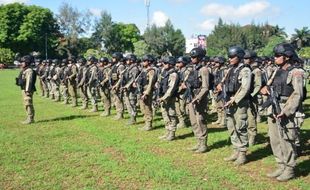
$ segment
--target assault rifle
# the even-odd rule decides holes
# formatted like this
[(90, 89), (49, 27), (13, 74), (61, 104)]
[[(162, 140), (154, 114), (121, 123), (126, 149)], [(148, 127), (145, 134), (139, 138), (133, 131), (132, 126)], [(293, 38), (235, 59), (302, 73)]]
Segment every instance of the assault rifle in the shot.
[(269, 95), (267, 100), (262, 105), (260, 111), (269, 107), (272, 106), (272, 112), (276, 121), (276, 124), (279, 130), (281, 136), (283, 137), (283, 129), (286, 130), (281, 124), (282, 120), (280, 120), (282, 119), (275, 117), (281, 113), (281, 108), (278, 100), (279, 98), (279, 96), (277, 92), (275, 91), (274, 90), (272, 86), (267, 86), (267, 90), (269, 91)]

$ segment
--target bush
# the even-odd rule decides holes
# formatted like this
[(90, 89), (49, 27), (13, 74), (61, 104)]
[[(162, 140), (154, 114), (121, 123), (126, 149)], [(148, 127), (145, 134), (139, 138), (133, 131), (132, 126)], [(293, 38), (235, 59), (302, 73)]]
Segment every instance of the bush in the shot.
[(13, 64), (14, 60), (14, 55), (15, 55), (13, 51), (7, 48), (0, 48), (0, 63), (8, 65)]

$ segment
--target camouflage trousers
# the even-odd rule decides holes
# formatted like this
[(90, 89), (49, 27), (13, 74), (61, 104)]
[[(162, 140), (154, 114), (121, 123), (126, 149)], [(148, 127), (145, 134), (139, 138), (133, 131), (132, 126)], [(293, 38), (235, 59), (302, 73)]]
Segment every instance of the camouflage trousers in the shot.
[(152, 96), (146, 96), (145, 99), (140, 99), (140, 108), (144, 116), (144, 120), (146, 125), (151, 126), (152, 126), (153, 113), (152, 108)]
[(111, 92), (112, 98), (112, 100), (116, 108), (117, 114), (122, 115), (123, 115), (124, 109), (124, 107), (122, 99), (122, 92), (119, 90), (112, 90)]
[(175, 97), (171, 97), (165, 102), (161, 102), (161, 109), (162, 115), (165, 125), (166, 130), (171, 131), (176, 131), (176, 126), (177, 122), (176, 111), (175, 105), (176, 99)]
[(23, 89), (22, 92), (22, 96), (24, 107), (24, 108), (26, 111), (28, 117), (32, 119), (34, 118), (35, 112), (33, 104), (33, 93), (26, 93)]
[(93, 107), (97, 107), (97, 87), (95, 86), (90, 86), (92, 85), (88, 86), (87, 87), (87, 95), (89, 99), (90, 100)]
[(131, 116), (136, 117), (137, 113), (137, 97), (135, 91), (131, 90), (127, 91), (125, 91), (124, 94), (125, 106), (126, 104), (127, 110), (128, 112)]
[(247, 118), (248, 118), (247, 113), (249, 102), (248, 100), (241, 100), (238, 105), (234, 105), (229, 108), (229, 113), (225, 114), (227, 115), (227, 127), (230, 134), (231, 144), (232, 142), (233, 148), (237, 151), (242, 152), (246, 152), (248, 143)]
[(63, 96), (64, 102), (68, 102), (68, 89), (67, 85), (62, 83), (61, 85), (60, 83), (60, 91), (62, 98)]
[(81, 97), (82, 101), (82, 105), (86, 108), (88, 105), (88, 100), (87, 87), (84, 85), (80, 87), (79, 90), (79, 96)]
[(104, 107), (104, 111), (108, 111), (109, 112), (111, 108), (111, 96), (110, 91), (108, 87), (100, 87), (99, 90), (100, 95), (101, 99), (101, 101)]
[(208, 102), (207, 98), (205, 98), (198, 103), (189, 103), (188, 106), (190, 122), (192, 127), (192, 129), (196, 138), (200, 140), (206, 140), (207, 142), (208, 135), (206, 117), (206, 106)]
[(77, 89), (76, 84), (72, 83), (71, 85), (69, 82), (68, 87), (68, 91), (70, 96), (72, 100), (72, 105), (75, 106), (77, 105)]
[(179, 122), (183, 122), (184, 123), (186, 119), (187, 115), (186, 107), (186, 103), (184, 99), (180, 98), (179, 99), (175, 101), (175, 107), (176, 115), (178, 119)]
[(277, 125), (276, 120), (272, 117), (268, 117), (268, 133), (270, 138), (270, 142), (273, 153), (275, 157), (276, 162), (279, 164), (283, 164), (286, 166), (293, 168), (296, 166), (296, 146), (295, 142), (298, 136), (298, 130), (295, 123), (294, 118), (294, 114), (293, 116), (283, 118), (283, 119), (279, 120)]

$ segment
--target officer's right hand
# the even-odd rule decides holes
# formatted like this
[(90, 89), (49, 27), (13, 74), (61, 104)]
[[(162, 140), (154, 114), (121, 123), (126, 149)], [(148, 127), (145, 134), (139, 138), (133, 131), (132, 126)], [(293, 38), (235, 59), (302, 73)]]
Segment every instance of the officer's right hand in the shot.
[(221, 92), (222, 90), (222, 84), (220, 82), (216, 87), (216, 92)]
[(186, 83), (181, 83), (181, 87), (180, 85), (181, 89), (186, 89), (188, 87), (184, 84)]
[(271, 93), (269, 92), (267, 86), (264, 86), (260, 91), (261, 94), (266, 95)]

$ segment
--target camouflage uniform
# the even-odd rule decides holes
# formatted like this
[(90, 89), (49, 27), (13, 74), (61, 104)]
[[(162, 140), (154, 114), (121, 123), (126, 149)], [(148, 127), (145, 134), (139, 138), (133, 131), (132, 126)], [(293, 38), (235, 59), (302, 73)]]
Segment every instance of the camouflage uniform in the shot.
[(111, 73), (111, 65), (107, 65), (103, 67), (99, 67), (98, 77), (99, 81), (99, 91), (101, 99), (102, 104), (103, 102), (104, 108), (104, 113), (101, 114), (101, 116), (108, 116), (110, 115), (111, 105), (111, 98), (109, 82), (109, 77)]
[(78, 70), (77, 71), (77, 66), (72, 61), (72, 63), (68, 65), (69, 70), (67, 79), (68, 81), (68, 91), (70, 96), (72, 100), (72, 107), (76, 107), (77, 105), (77, 89), (76, 78)]
[[(177, 93), (178, 82), (179, 80), (178, 75), (174, 68), (169, 68), (171, 69), (165, 70), (162, 74), (162, 78), (160, 86), (160, 93), (161, 111), (162, 115), (165, 125), (166, 133), (165, 135), (160, 137), (161, 139), (170, 141), (174, 139), (175, 139), (175, 135), (177, 120), (175, 108), (176, 97)], [(167, 63), (170, 64), (172, 63)]]
[(121, 86), (123, 82), (122, 78), (123, 78), (125, 67), (121, 62), (119, 62), (112, 65), (111, 72), (111, 85), (112, 87), (111, 92), (113, 103), (114, 103), (116, 108), (117, 114), (115, 117), (116, 120), (119, 119), (123, 118), (124, 107), (122, 99), (123, 99), (122, 95)]
[(86, 75), (87, 81), (86, 79), (87, 94), (91, 101), (93, 107), (91, 111), (92, 112), (97, 112), (98, 110), (97, 97), (96, 95), (98, 83), (98, 75), (97, 77), (98, 70), (97, 66), (93, 63), (93, 64), (89, 66), (87, 70)]
[(26, 65), (20, 73), (18, 77), (17, 79), (16, 77), (16, 84), (21, 87), (22, 92), (22, 96), (25, 110), (26, 110), (27, 114), (27, 119), (23, 122), (21, 123), (25, 124), (29, 124), (34, 122), (35, 110), (34, 111), (33, 100), (33, 92), (37, 91), (36, 90), (35, 85), (36, 79), (36, 75), (35, 71), (25, 64), (25, 62), (27, 62), (29, 66), (30, 64), (30, 57), (26, 57), (25, 55), (26, 58), (23, 57), (22, 60), (23, 64), (24, 64)]
[(125, 72), (126, 76), (125, 78), (127, 82), (124, 86), (123, 88), (125, 89), (124, 92), (125, 103), (127, 107), (128, 112), (130, 115), (130, 120), (128, 124), (132, 124), (136, 123), (137, 109), (137, 96), (136, 89), (132, 86), (135, 80), (139, 74), (140, 73), (139, 69), (136, 65), (135, 63), (131, 63), (131, 65), (129, 65), (127, 71)]

